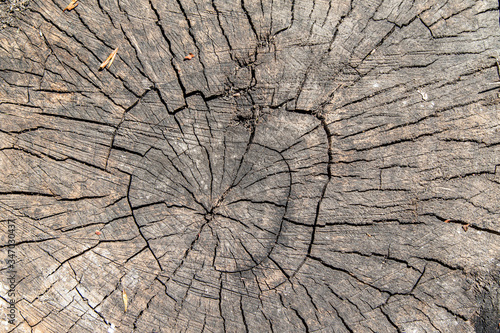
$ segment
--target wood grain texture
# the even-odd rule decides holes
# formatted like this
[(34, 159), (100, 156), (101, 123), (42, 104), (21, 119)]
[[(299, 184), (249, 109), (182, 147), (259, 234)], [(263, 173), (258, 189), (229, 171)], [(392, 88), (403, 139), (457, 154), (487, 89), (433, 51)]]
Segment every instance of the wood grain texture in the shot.
[[(106, 332), (113, 326), (117, 332), (497, 332), (500, 321), (500, 118), (499, 114), (500, 32), (497, 1), (315, 0), (171, 0), (80, 1), (75, 9), (63, 12), (68, 2), (35, 0), (19, 18), (18, 26), (0, 30), (0, 248), (6, 250), (8, 221), (16, 222), (18, 316), (16, 325), (5, 325), (6, 332)], [(119, 47), (112, 66), (99, 72), (100, 64)], [(7, 302), (4, 293), (8, 288), (5, 279), (0, 282), (2, 308)], [(122, 291), (126, 290), (128, 301), (125, 313)]]

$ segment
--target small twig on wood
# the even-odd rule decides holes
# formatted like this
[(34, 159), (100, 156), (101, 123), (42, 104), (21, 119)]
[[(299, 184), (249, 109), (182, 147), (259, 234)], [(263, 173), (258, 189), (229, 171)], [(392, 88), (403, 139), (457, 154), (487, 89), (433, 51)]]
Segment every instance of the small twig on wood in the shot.
[(122, 294), (124, 305), (124, 312), (127, 312), (128, 304), (128, 299), (127, 295), (125, 291), (125, 290), (124, 288)]
[(103, 70), (107, 65), (108, 70), (109, 68), (113, 62), (117, 54), (119, 48), (117, 47), (107, 58), (100, 66), (99, 69), (99, 71)]
[(76, 7), (78, 6), (78, 0), (72, 0), (69, 4), (63, 11), (67, 11), (66, 10), (70, 11)]

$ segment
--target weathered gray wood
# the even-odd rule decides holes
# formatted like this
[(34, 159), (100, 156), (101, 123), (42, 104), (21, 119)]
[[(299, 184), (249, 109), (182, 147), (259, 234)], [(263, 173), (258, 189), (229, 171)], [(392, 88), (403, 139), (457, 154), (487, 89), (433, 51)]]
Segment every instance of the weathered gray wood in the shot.
[(29, 4), (29, 0), (2, 0), (0, 3), (0, 30), (8, 26), (15, 26), (16, 24), (15, 20), (18, 13), (24, 10)]
[[(1, 326), (10, 332), (108, 332), (112, 324), (118, 332), (498, 332), (500, 320), (500, 191), (499, 38), (497, 1), (425, 1), (265, 0), (80, 1), (75, 10), (62, 12), (67, 2), (36, 0), (18, 18), (16, 25), (0, 30), (0, 217), (2, 232), (2, 260), (7, 258), (9, 220), (15, 222), (17, 324)], [(119, 53), (110, 68), (99, 72), (99, 66), (116, 47)], [(3, 274), (1, 304), (6, 306), (8, 282)], [(128, 312), (124, 312), (122, 290), (129, 296)]]

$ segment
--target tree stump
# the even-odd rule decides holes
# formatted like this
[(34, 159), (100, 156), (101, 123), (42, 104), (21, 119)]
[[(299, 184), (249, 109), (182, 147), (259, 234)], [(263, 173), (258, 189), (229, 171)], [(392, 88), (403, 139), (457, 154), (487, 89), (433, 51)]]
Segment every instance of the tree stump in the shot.
[[(2, 232), (2, 331), (13, 332), (498, 332), (500, 321), (500, 125), (499, 106), (500, 50), (497, 2), (464, 0), (438, 1), (377, 0), (373, 1), (265, 0), (80, 1), (73, 10), (64, 10), (70, 1), (35, 1), (8, 27), (0, 32), (0, 212)], [(98, 66), (118, 47), (117, 55), (109, 66)], [(11, 300), (15, 319), (7, 317)]]

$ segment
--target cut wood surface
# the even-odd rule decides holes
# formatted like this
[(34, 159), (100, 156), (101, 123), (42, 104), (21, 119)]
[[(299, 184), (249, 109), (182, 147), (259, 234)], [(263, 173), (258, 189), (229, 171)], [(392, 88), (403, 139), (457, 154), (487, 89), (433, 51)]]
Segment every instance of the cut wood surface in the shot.
[[(16, 322), (11, 325), (2, 318), (0, 332), (499, 332), (500, 317), (500, 27), (497, 1), (321, 0), (115, 0), (79, 1), (74, 9), (64, 11), (70, 0), (33, 0), (13, 24), (0, 31), (0, 215), (2, 263), (7, 257), (9, 225), (15, 225), (16, 281)], [(0, 282), (2, 311), (7, 308), (9, 284), (4, 266)]]

